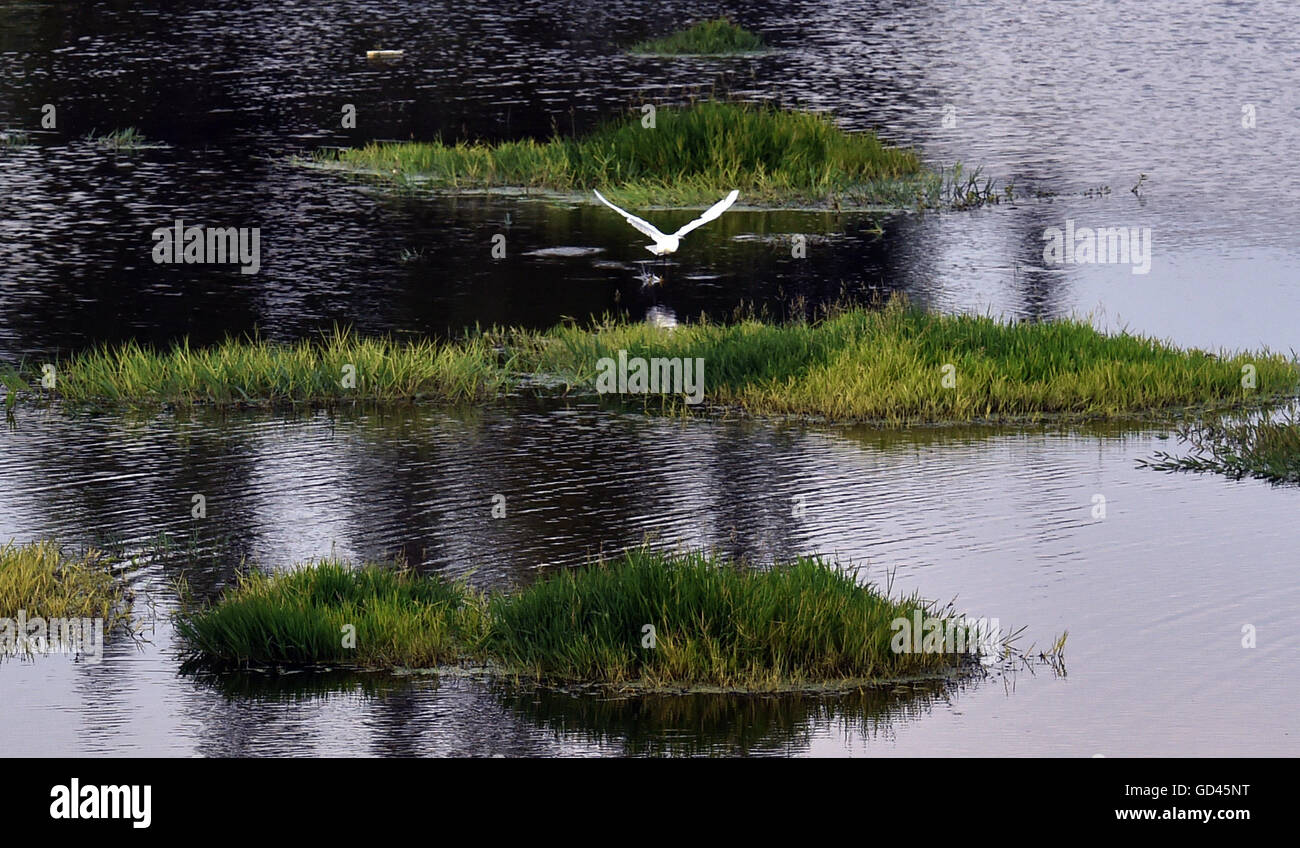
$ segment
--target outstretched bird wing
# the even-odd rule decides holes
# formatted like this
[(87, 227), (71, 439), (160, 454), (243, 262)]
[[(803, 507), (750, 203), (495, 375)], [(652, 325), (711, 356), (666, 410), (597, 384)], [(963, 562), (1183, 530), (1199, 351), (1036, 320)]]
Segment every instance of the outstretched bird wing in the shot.
[(733, 190), (722, 200), (712, 206), (699, 217), (677, 230), (674, 235), (679, 238), (702, 225), (717, 218), (731, 206), (738, 198), (739, 190)]
[(596, 197), (603, 203), (624, 217), (629, 224), (642, 233), (652, 239), (657, 243), (666, 238), (665, 234), (660, 231), (648, 222), (623, 210), (610, 202), (597, 191), (594, 191)]

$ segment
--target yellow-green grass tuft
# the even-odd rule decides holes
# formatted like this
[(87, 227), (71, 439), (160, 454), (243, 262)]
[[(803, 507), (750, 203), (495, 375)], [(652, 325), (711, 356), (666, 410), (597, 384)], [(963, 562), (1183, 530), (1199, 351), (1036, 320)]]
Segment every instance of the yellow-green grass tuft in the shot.
[(481, 336), (469, 337), (454, 345), (427, 340), (401, 342), (388, 338), (365, 338), (343, 328), (317, 338), (286, 344), (254, 339), (229, 338), (213, 347), (194, 348), (186, 340), (162, 352), (131, 342), (88, 350), (57, 366), (56, 391), (64, 401), (137, 405), (155, 403), (210, 403), (220, 405), (306, 401), (393, 401), (423, 399), (451, 402), (482, 400), (506, 386), (509, 368), (498, 361), (498, 352)]
[(217, 669), (347, 664), (351, 667), (384, 668), (397, 666), (424, 667), (457, 661), (473, 641), (481, 618), (472, 593), (462, 585), (433, 577), (420, 577), (407, 570), (373, 564), (357, 569), (337, 560), (325, 560), (275, 576), (254, 572), (245, 574), (217, 605), (197, 610), (189, 600), (177, 618), (177, 632), (191, 655), (191, 665)]
[(20, 545), (11, 542), (0, 547), (0, 618), (14, 619), (21, 610), (28, 618), (61, 619), (103, 619), (107, 631), (124, 618), (127, 595), (121, 581), (115, 577), (105, 555), (93, 550), (77, 555), (68, 554), (55, 542), (46, 540)]
[[(1176, 408), (1247, 404), (1295, 394), (1300, 377), (1294, 360), (1268, 351), (1218, 356), (1184, 350), (1151, 338), (1124, 333), (1104, 335), (1085, 321), (1060, 320), (1038, 323), (1008, 323), (986, 316), (932, 314), (894, 302), (879, 311), (852, 309), (818, 322), (775, 325), (752, 320), (725, 326), (703, 322), (667, 329), (648, 324), (608, 323), (589, 330), (571, 326), (554, 329), (536, 352), (538, 370), (567, 375), (575, 384), (595, 385), (599, 361), (626, 349), (628, 357), (702, 359), (707, 401), (760, 414), (817, 416), (838, 421), (872, 421), (899, 424), (1037, 419), (1049, 416), (1096, 419), (1135, 417)], [(1254, 386), (1243, 380), (1245, 366), (1253, 368)]]
[(815, 558), (801, 558), (763, 570), (748, 569), (704, 554), (666, 555), (639, 549), (616, 560), (555, 574), (515, 594), (491, 598), (488, 645), (501, 663), (539, 678), (619, 684), (633, 681), (653, 687), (684, 685), (766, 687), (833, 680), (890, 679), (951, 671), (958, 662), (952, 654), (892, 651), (893, 621), (931, 613), (930, 606), (914, 597), (893, 601), (871, 587), (858, 584), (852, 575)]
[[(1267, 351), (1209, 354), (1138, 335), (1100, 333), (1086, 321), (1066, 319), (1035, 323), (1008, 323), (988, 316), (932, 314), (894, 301), (878, 311), (852, 307), (817, 321), (777, 324), (748, 319), (727, 326), (703, 321), (669, 328), (610, 320), (589, 328), (568, 324), (547, 331), (495, 330), (448, 342), (360, 337), (346, 329), (290, 344), (231, 339), (208, 349), (182, 344), (158, 352), (131, 342), (89, 350), (57, 364), (54, 396), (66, 401), (144, 407), (167, 403), (270, 404), (281, 402), (486, 402), (514, 391), (595, 392), (603, 369), (625, 350), (629, 359), (702, 360), (704, 408), (724, 408), (771, 416), (804, 416), (840, 422), (873, 422), (896, 426), (930, 423), (1137, 419), (1191, 410), (1250, 408), (1296, 395), (1300, 374), (1293, 359)], [(7, 405), (38, 390), (41, 363), (28, 363), (26, 372), (0, 369)], [(615, 398), (685, 411), (682, 394), (626, 394)]]

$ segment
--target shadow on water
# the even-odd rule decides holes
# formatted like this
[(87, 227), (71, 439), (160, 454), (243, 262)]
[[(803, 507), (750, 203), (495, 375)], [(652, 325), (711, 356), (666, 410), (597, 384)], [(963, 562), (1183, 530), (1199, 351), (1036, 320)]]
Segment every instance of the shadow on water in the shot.
[[(220, 694), (228, 711), (264, 716), (288, 705), (312, 715), (330, 714), (339, 699), (359, 709), (370, 724), (437, 711), (432, 705), (442, 698), (469, 699), (475, 706), (470, 712), (485, 720), (499, 709), (513, 731), (473, 753), (480, 756), (530, 756), (555, 752), (534, 740), (549, 739), (563, 746), (559, 752), (595, 751), (630, 756), (766, 756), (810, 753), (818, 740), (848, 737), (867, 741), (890, 737), (897, 722), (921, 719), (937, 703), (950, 704), (963, 690), (979, 681), (922, 681), (863, 688), (849, 694), (822, 695), (810, 693), (771, 695), (678, 694), (615, 697), (460, 678), (443, 680), (435, 675), (403, 676), (332, 672), (291, 674), (232, 674), (200, 678), (197, 684)], [(256, 728), (231, 714), (212, 730), (227, 734), (231, 723), (245, 728), (223, 744), (214, 744), (208, 752), (223, 756), (260, 743)], [(413, 756), (446, 753), (439, 742), (412, 733), (393, 752)]]
[(755, 756), (809, 753), (816, 739), (838, 735), (866, 740), (889, 735), (897, 719), (914, 720), (927, 713), (935, 701), (949, 702), (960, 689), (956, 683), (929, 682), (858, 690), (849, 694), (829, 696), (806, 694), (756, 695), (688, 694), (606, 698), (547, 690), (521, 691), (498, 688), (498, 695), (513, 711), (558, 735), (612, 747), (629, 756)]

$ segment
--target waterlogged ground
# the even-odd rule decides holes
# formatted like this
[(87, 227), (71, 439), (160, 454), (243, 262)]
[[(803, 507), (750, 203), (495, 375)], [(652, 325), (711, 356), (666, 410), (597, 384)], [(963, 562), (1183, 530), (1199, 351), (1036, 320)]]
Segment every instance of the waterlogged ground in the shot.
[[(688, 703), (625, 701), (520, 693), (468, 679), (294, 679), (268, 687), (244, 680), (213, 688), (178, 676), (166, 611), (173, 605), (170, 584), (190, 552), (144, 564), (130, 576), (142, 614), (156, 601), (158, 624), (143, 650), (119, 639), (97, 667), (58, 657), (0, 666), (6, 706), (0, 749), (15, 753), (599, 753), (668, 751), (821, 754), (1296, 754), (1291, 667), (1297, 649), (1294, 517), (1300, 490), (1141, 470), (1134, 461), (1170, 444), (1159, 431), (984, 431), (933, 429), (902, 435), (871, 430), (809, 429), (748, 422), (674, 422), (582, 406), (556, 405), (455, 413), (426, 410), (370, 416), (86, 418), (22, 410), (0, 461), (0, 538), (54, 534), (73, 543), (116, 543), (146, 550), (157, 533), (167, 533), (201, 554), (186, 574), (198, 593), (211, 594), (231, 579), (239, 557), (272, 569), (326, 553), (365, 559), (403, 551), (412, 562), (488, 586), (509, 586), (645, 539), (666, 547), (707, 546), (758, 560), (816, 551), (865, 566), (864, 578), (893, 584), (1026, 631), (1026, 640), (1044, 643), (1068, 628), (1067, 678), (1042, 670), (942, 687), (888, 691), (850, 700), (692, 698)], [(207, 496), (207, 518), (190, 517), (195, 492)], [(492, 519), (492, 494), (505, 495), (507, 517)], [(1256, 627), (1258, 648), (1240, 647), (1245, 624)]]
[[(0, 146), (0, 359), (38, 358), (108, 340), (209, 341), (254, 328), (286, 340), (341, 321), (367, 331), (442, 335), (479, 322), (539, 326), (614, 310), (664, 323), (756, 305), (782, 315), (790, 304), (900, 290), (927, 307), (1035, 318), (1076, 314), (1198, 347), (1297, 347), (1300, 247), (1296, 247), (1300, 11), (1290, 2), (1078, 4), (749, 3), (735, 18), (774, 48), (757, 58), (668, 60), (623, 55), (617, 47), (724, 10), (721, 4), (609, 2), (575, 15), (568, 4), (343, 3), (328, 5), (11, 2), (0, 6), (0, 125), (27, 130), (30, 146)], [(670, 422), (579, 406), (514, 405), (475, 411), (424, 410), (355, 416), (92, 417), (26, 408), (0, 434), (0, 540), (49, 536), (148, 551), (159, 534), (195, 541), (190, 583), (210, 594), (230, 580), (240, 555), (271, 568), (330, 553), (359, 558), (402, 552), (413, 562), (502, 587), (633, 544), (710, 545), (759, 560), (817, 551), (867, 565), (867, 575), (1018, 627), (1041, 644), (1068, 628), (1067, 678), (1042, 672), (833, 700), (720, 698), (614, 701), (503, 689), (475, 679), (293, 677), (271, 686), (245, 680), (214, 687), (179, 677), (166, 616), (185, 551), (150, 560), (128, 576), (154, 629), (143, 649), (119, 640), (95, 667), (58, 658), (0, 664), (0, 754), (567, 753), (1297, 755), (1293, 662), (1300, 644), (1296, 568), (1298, 489), (1138, 470), (1135, 460), (1171, 446), (1154, 430), (921, 430), (903, 434), (734, 422)], [(510, 197), (406, 198), (287, 163), (289, 155), (377, 138), (503, 138), (580, 131), (642, 99), (673, 100), (710, 90), (831, 110), (850, 129), (872, 128), (941, 166), (960, 160), (1016, 187), (1018, 200), (973, 212), (875, 215), (734, 211), (692, 234), (656, 288), (636, 280), (641, 238), (608, 210)], [(261, 228), (261, 268), (157, 266), (150, 259), (152, 229), (186, 223)], [(1150, 273), (1122, 265), (1042, 266), (1043, 231), (1076, 226), (1151, 228)], [(158, 147), (109, 153), (81, 137), (135, 125)], [(367, 64), (365, 49), (405, 48), (401, 63)], [(692, 215), (662, 210), (646, 216), (667, 226)], [(356, 129), (339, 126), (345, 103), (359, 106)], [(192, 495), (206, 495), (207, 519), (190, 518)], [(507, 258), (489, 259), (495, 234), (507, 235)], [(494, 493), (506, 495), (507, 518), (489, 517)], [(43, 105), (56, 106), (57, 128), (41, 129)], [(806, 258), (790, 255), (793, 236), (807, 236)], [(1257, 648), (1241, 648), (1243, 626), (1254, 626)]]

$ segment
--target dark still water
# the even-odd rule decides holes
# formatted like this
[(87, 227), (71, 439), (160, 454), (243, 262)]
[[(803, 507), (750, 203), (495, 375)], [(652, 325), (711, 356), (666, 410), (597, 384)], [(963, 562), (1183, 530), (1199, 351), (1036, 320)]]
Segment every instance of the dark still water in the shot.
[[(0, 13), (0, 124), (27, 130), (31, 147), (0, 147), (0, 356), (38, 355), (112, 338), (211, 340), (257, 327), (279, 339), (343, 321), (373, 331), (448, 333), (482, 322), (541, 326), (602, 313), (727, 316), (742, 302), (782, 312), (788, 301), (901, 290), (923, 305), (1032, 317), (1076, 313), (1203, 347), (1294, 344), (1293, 317), (1300, 309), (1293, 224), (1300, 210), (1297, 187), (1300, 9), (1290, 3), (1085, 2), (1058, 4), (924, 2), (684, 4), (534, 2), (505, 9), (495, 3), (340, 3), (6, 3)], [(497, 139), (580, 131), (648, 99), (668, 103), (714, 91), (829, 110), (849, 129), (875, 128), (894, 143), (917, 147), (937, 167), (959, 161), (1015, 186), (1024, 200), (978, 212), (883, 216), (734, 212), (692, 235), (662, 286), (643, 291), (631, 262), (646, 257), (640, 237), (606, 209), (503, 198), (402, 199), (285, 163), (291, 154), (385, 138)], [(775, 49), (757, 58), (671, 60), (625, 56), (619, 46), (723, 10), (762, 34)], [(242, 276), (236, 266), (154, 265), (150, 232), (179, 219), (195, 224), (261, 228), (260, 273)], [(1151, 228), (1151, 271), (1137, 276), (1129, 265), (1043, 265), (1043, 231), (1069, 219), (1081, 226)], [(161, 147), (129, 153), (106, 152), (83, 137), (134, 126)], [(398, 64), (367, 63), (364, 51), (379, 46), (407, 51)], [(559, 260), (535, 252), (561, 246), (599, 251)], [(791, 258), (790, 236), (810, 236), (807, 258)], [(507, 235), (507, 257), (491, 260), (491, 238)], [(357, 107), (356, 129), (341, 127), (346, 104)], [(56, 129), (41, 129), (45, 105), (55, 107)]]
[[(341, 3), (5, 2), (0, 14), (0, 360), (33, 359), (116, 339), (208, 341), (251, 330), (288, 340), (340, 322), (371, 332), (438, 336), (493, 322), (541, 327), (613, 311), (662, 322), (899, 291), (928, 308), (1034, 318), (1075, 315), (1196, 346), (1298, 348), (1300, 114), (1300, 7), (1288, 2), (838, 3)], [(477, 410), (415, 409), (350, 414), (95, 416), (26, 408), (0, 430), (0, 540), (46, 538), (149, 552), (161, 534), (200, 554), (187, 576), (206, 595), (229, 584), (241, 559), (272, 569), (332, 553), (356, 559), (394, 555), (489, 586), (510, 586), (627, 546), (710, 547), (764, 561), (814, 551), (865, 566), (865, 575), (1019, 628), (1041, 645), (1068, 628), (1067, 677), (1019, 672), (945, 686), (897, 687), (843, 699), (714, 697), (614, 700), (512, 690), (481, 679), (369, 676), (202, 682), (179, 676), (168, 620), (178, 562), (155, 556), (127, 575), (153, 628), (144, 647), (114, 641), (98, 666), (53, 657), (0, 664), (0, 754), (254, 754), (1297, 755), (1297, 489), (1144, 471), (1134, 461), (1170, 446), (1161, 430), (1111, 428), (881, 431), (724, 420), (667, 421), (576, 404), (508, 403)], [(873, 129), (940, 166), (960, 161), (1016, 188), (1015, 201), (972, 212), (847, 214), (737, 209), (692, 234), (653, 289), (636, 280), (643, 240), (606, 208), (509, 196), (401, 197), (289, 161), (319, 148), (392, 138), (499, 139), (582, 131), (645, 100), (668, 104), (711, 93), (827, 109), (848, 129)], [(725, 11), (774, 48), (755, 58), (671, 60), (625, 56), (619, 46)], [(261, 269), (153, 264), (151, 232), (175, 222), (260, 229)], [(1150, 229), (1150, 264), (1043, 264), (1044, 231), (1069, 225)], [(152, 146), (115, 153), (85, 136), (138, 127)], [(400, 63), (367, 63), (366, 49), (405, 49)], [(645, 216), (668, 225), (692, 213), (660, 209)], [(192, 495), (207, 498), (208, 518), (190, 518)], [(506, 497), (507, 518), (491, 518), (492, 495)], [(792, 236), (807, 236), (807, 258), (791, 256)], [(344, 105), (357, 106), (356, 129), (341, 127)], [(508, 240), (504, 260), (489, 255), (495, 234)]]

